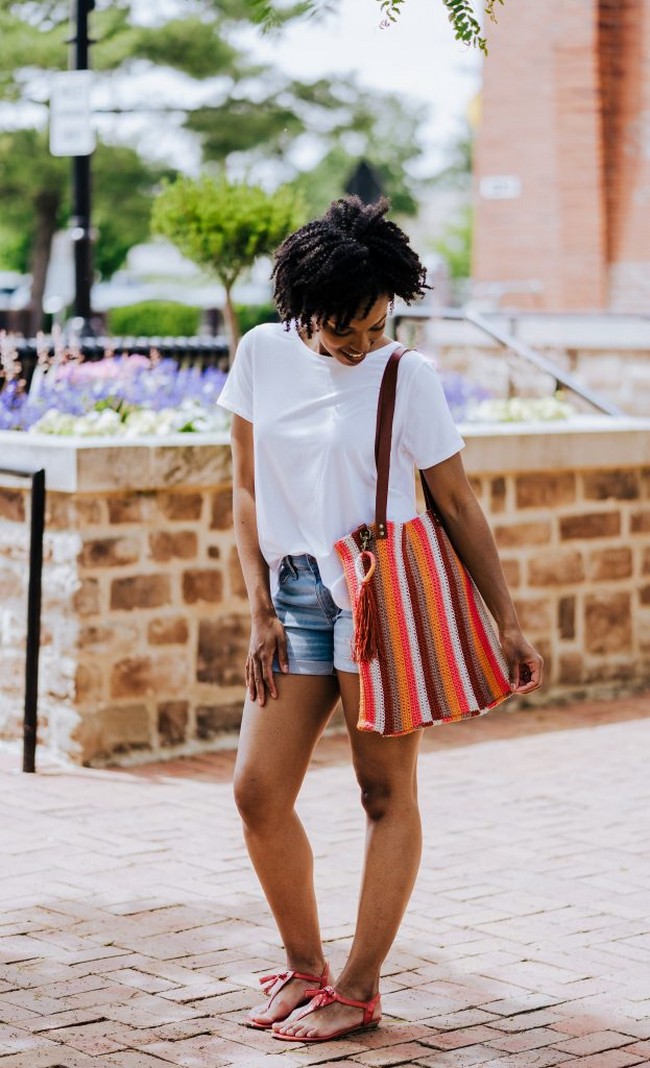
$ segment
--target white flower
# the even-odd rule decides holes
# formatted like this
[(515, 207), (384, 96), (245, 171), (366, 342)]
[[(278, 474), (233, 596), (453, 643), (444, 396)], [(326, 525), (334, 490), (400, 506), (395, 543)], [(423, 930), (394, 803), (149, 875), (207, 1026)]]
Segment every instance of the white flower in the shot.
[(121, 423), (120, 416), (116, 411), (107, 408), (100, 411), (92, 411), (82, 416), (77, 418), (76, 423), (77, 428), (76, 433), (82, 436), (107, 435), (114, 435), (120, 433)]
[(192, 399), (183, 402), (176, 408), (165, 408), (158, 411), (143, 407), (129, 411), (124, 420), (117, 411), (110, 408), (94, 410), (80, 416), (63, 413), (53, 408), (48, 410), (29, 430), (33, 432), (72, 436), (118, 436), (133, 438), (149, 435), (163, 436), (177, 433), (185, 428), (192, 432), (212, 432), (227, 429), (228, 413), (217, 407), (208, 409)]
[(30, 432), (34, 432), (67, 435), (71, 435), (75, 433), (74, 425), (77, 417), (67, 413), (63, 413), (53, 408), (47, 410), (41, 418), (30, 427)]
[(551, 421), (567, 419), (575, 414), (575, 409), (564, 398), (559, 391), (555, 396), (538, 398), (515, 397), (511, 398), (499, 398), (484, 400), (474, 404), (468, 410), (466, 417), (468, 422), (522, 422)]
[(159, 433), (160, 417), (163, 412), (156, 412), (150, 409), (139, 409), (128, 413), (123, 426), (123, 432), (126, 437), (134, 437)]

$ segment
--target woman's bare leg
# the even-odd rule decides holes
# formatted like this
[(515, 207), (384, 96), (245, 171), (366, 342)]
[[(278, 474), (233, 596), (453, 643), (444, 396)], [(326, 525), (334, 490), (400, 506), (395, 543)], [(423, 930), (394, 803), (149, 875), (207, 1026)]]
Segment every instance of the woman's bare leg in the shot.
[[(331, 714), (338, 698), (338, 684), (335, 676), (276, 675), (278, 697), (261, 707), (247, 699), (244, 710), (235, 774), (235, 798), (242, 818), (248, 851), (283, 940), (289, 969), (312, 975), (322, 974), (324, 961), (313, 882), (313, 858), (311, 848), (294, 806), (315, 745)], [(300, 1001), (309, 984), (294, 979), (274, 998), (270, 1012), (264, 1012), (264, 1006), (253, 1012), (254, 1019), (265, 1021), (282, 1018)]]
[[(337, 991), (347, 997), (361, 1001), (368, 1001), (378, 990), (380, 969), (397, 933), (416, 879), (421, 853), (421, 826), (417, 802), (417, 757), (422, 731), (392, 739), (356, 730), (359, 706), (359, 678), (355, 674), (339, 672), (339, 683), (353, 754), (354, 765), (368, 819), (365, 856), (355, 935), (348, 960), (335, 985)], [(361, 1022), (361, 1010), (335, 1003), (312, 1013), (302, 1021), (286, 1021), (278, 1027), (284, 1033), (308, 1036), (331, 1033), (346, 1026)]]

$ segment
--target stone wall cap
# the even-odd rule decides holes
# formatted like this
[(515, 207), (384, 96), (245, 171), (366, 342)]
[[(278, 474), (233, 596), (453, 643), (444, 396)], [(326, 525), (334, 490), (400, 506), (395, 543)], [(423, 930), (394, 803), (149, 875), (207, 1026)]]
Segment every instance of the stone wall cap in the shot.
[(585, 415), (572, 420), (544, 423), (458, 424), (466, 443), (464, 454), (465, 465), (469, 474), (588, 469), (650, 465), (650, 420), (624, 417), (616, 418), (603, 415)]
[(229, 431), (199, 432), (190, 432), (160, 435), (139, 435), (135, 437), (127, 437), (122, 435), (80, 436), (37, 433), (9, 430), (0, 430), (0, 447), (20, 442), (28, 447), (51, 448), (95, 449), (103, 447), (116, 447), (185, 445), (189, 442), (197, 444), (221, 445), (230, 443)]
[(497, 437), (522, 435), (526, 436), (537, 435), (566, 435), (598, 432), (617, 433), (635, 431), (650, 432), (650, 419), (623, 415), (615, 417), (604, 414), (581, 414), (571, 418), (548, 421), (520, 421), (514, 420), (506, 422), (458, 422), (458, 428), (463, 436)]
[[(482, 310), (482, 315), (494, 326), (509, 332), (514, 331), (516, 338), (531, 345), (581, 349), (594, 351), (633, 352), (650, 352), (650, 322), (647, 317), (633, 314), (581, 314), (577, 313), (559, 314), (526, 312), (518, 309), (511, 314)], [(431, 340), (442, 347), (468, 343), (480, 348), (501, 348), (500, 344), (477, 327), (462, 318), (446, 319), (438, 317), (431, 319)]]
[[(25, 470), (45, 468), (47, 489), (63, 492), (107, 492), (128, 489), (151, 489), (183, 485), (192, 486), (214, 485), (228, 480), (231, 474), (229, 436), (226, 432), (142, 436), (137, 438), (111, 437), (73, 437), (0, 430), (0, 448), (2, 466)], [(11, 476), (0, 475), (0, 484), (12, 481)]]
[[(180, 434), (125, 439), (121, 437), (78, 438), (0, 430), (0, 448), (3, 466), (31, 470), (45, 468), (47, 488), (54, 491), (87, 493), (179, 487), (213, 486), (228, 481), (232, 475), (228, 432)], [(584, 415), (573, 420), (539, 423), (458, 424), (466, 443), (464, 453), (465, 465), (470, 474), (523, 471), (650, 465), (650, 420)], [(0, 475), (0, 485), (15, 484), (11, 476)]]

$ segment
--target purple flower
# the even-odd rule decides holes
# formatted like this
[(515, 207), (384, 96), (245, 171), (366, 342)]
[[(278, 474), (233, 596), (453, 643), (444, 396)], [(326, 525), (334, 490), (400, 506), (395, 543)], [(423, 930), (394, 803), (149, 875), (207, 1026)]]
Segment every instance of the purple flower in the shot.
[(486, 389), (473, 383), (462, 375), (452, 371), (441, 371), (440, 376), (441, 382), (453, 419), (461, 422), (465, 417), (469, 404), (490, 398), (492, 394)]
[(107, 405), (113, 407), (144, 408), (156, 411), (178, 407), (185, 401), (191, 400), (207, 409), (212, 409), (227, 377), (225, 373), (215, 368), (181, 367), (171, 358), (154, 360), (140, 355), (127, 355), (86, 362), (76, 359), (65, 359), (50, 365), (48, 369), (38, 368), (29, 393), (22, 392), (18, 380), (7, 381), (0, 393), (0, 429), (27, 430), (49, 410), (54, 409), (62, 413), (78, 416)]
[[(137, 355), (107, 356), (97, 361), (85, 361), (60, 352), (58, 358), (47, 367), (45, 360), (37, 368), (29, 393), (25, 393), (19, 378), (5, 378), (4, 388), (0, 389), (0, 429), (27, 430), (51, 409), (77, 417), (106, 406), (122, 411), (137, 409), (159, 410), (180, 407), (184, 402), (191, 401), (209, 411), (213, 408), (226, 380), (227, 374), (218, 368), (180, 365), (173, 359)], [(492, 394), (456, 372), (442, 371), (440, 377), (452, 415), (457, 420), (463, 420), (469, 404), (489, 398)]]

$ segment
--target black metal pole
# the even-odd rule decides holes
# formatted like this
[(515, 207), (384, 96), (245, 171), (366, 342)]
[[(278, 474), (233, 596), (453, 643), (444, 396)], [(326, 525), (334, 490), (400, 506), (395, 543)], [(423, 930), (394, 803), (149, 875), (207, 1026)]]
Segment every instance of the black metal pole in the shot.
[(23, 772), (34, 772), (37, 735), (38, 668), (39, 667), (43, 541), (45, 518), (45, 470), (29, 471), (11, 468), (0, 468), (0, 473), (31, 480), (31, 499), (30, 542), (27, 617), (23, 741)]
[(45, 469), (40, 469), (32, 475), (30, 538), (30, 547), (25, 674), (24, 732), (23, 737), (23, 772), (35, 772), (35, 757), (37, 736), (38, 675), (39, 665), (43, 544), (45, 512)]
[[(91, 230), (91, 155), (72, 157), (73, 210), (71, 223), (74, 254), (75, 280), (74, 317), (79, 320), (78, 333), (82, 336), (94, 336), (91, 321), (91, 292), (93, 269)], [(88, 13), (94, 6), (94, 0), (73, 0), (73, 34), (71, 40), (70, 68), (74, 70), (88, 70), (89, 64)]]

